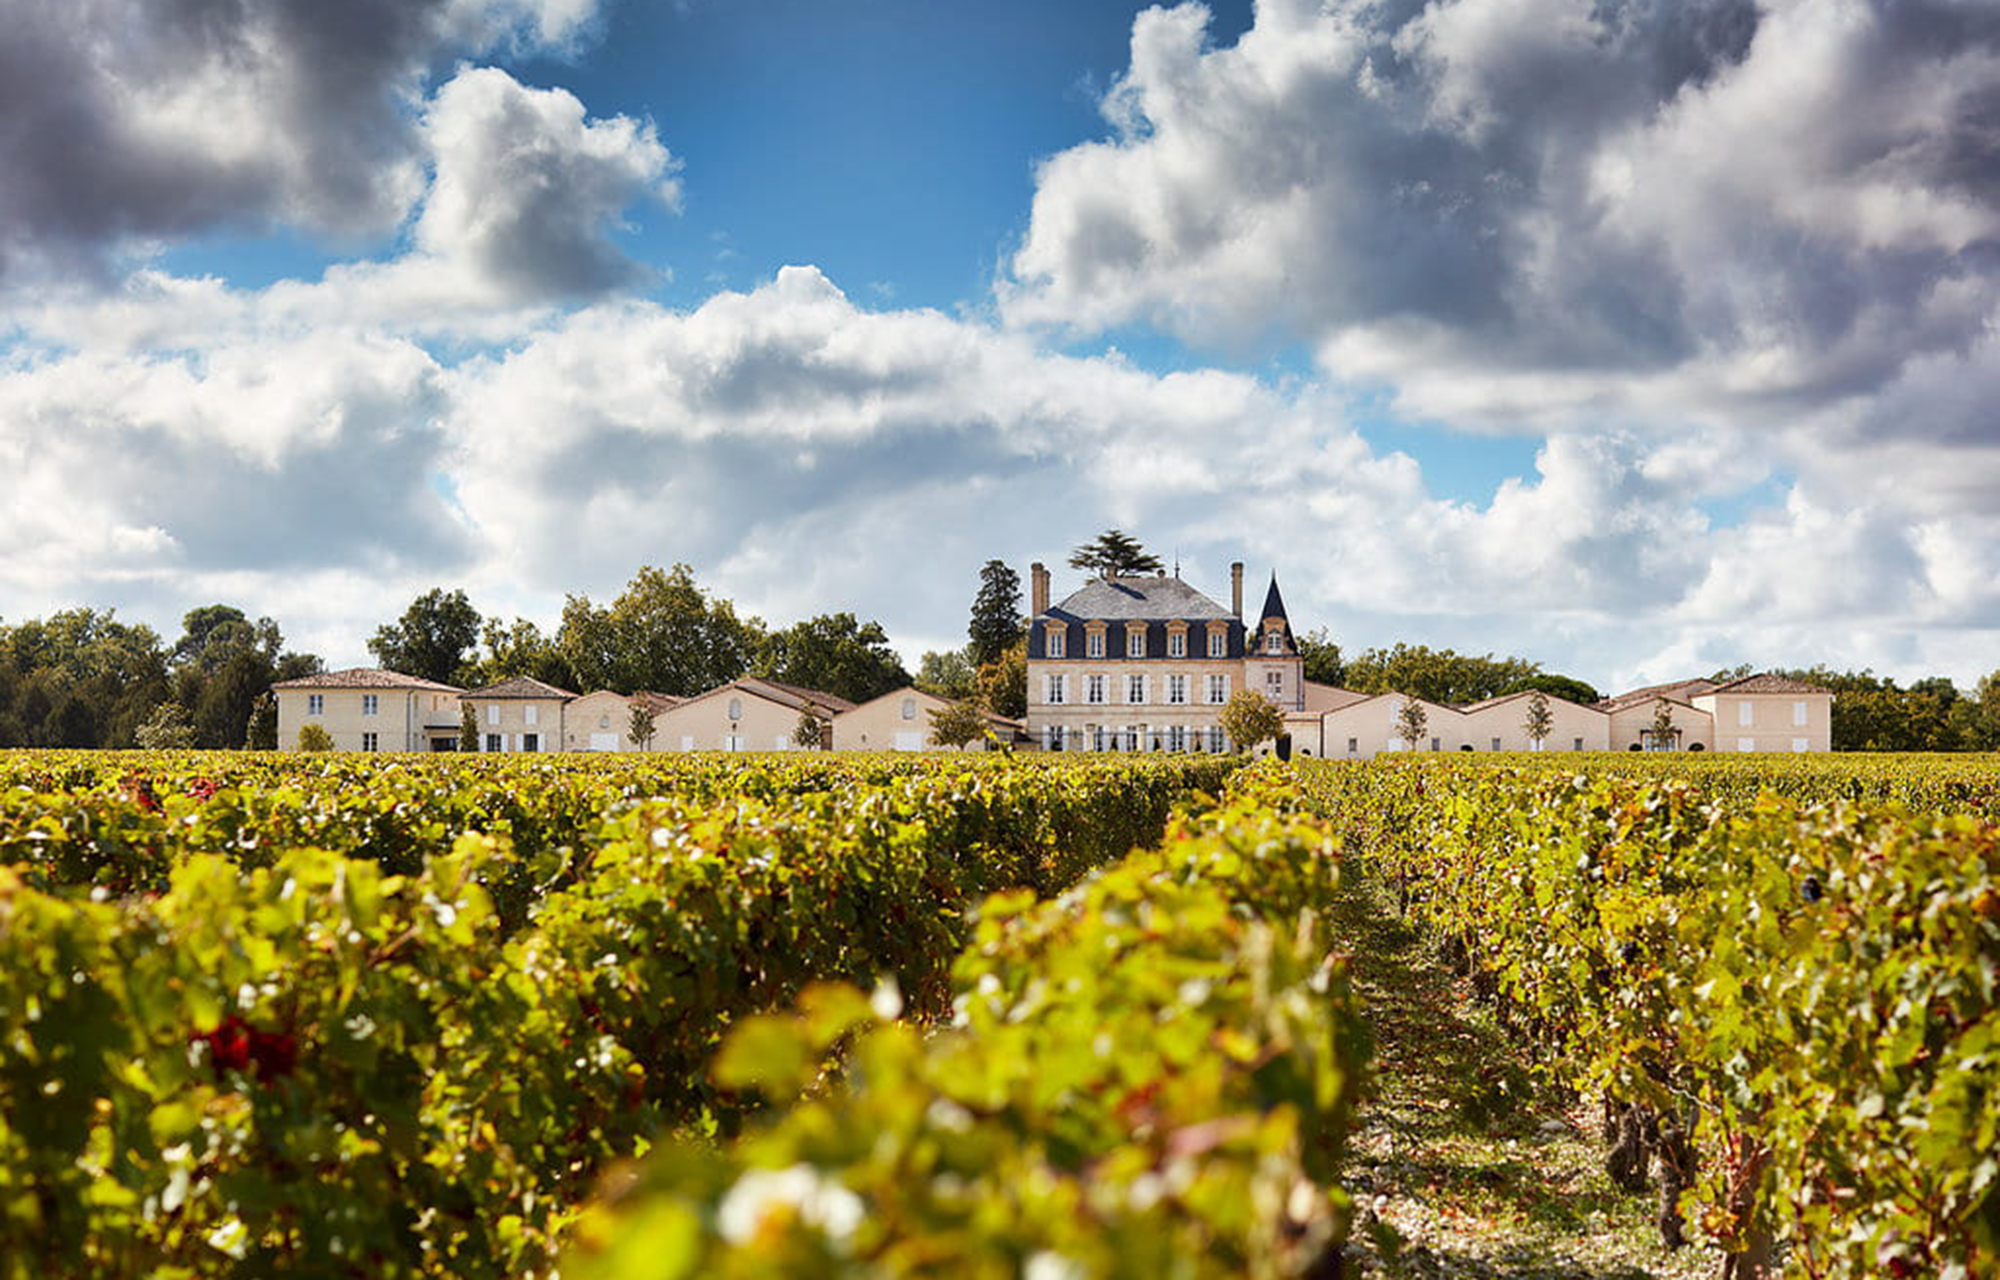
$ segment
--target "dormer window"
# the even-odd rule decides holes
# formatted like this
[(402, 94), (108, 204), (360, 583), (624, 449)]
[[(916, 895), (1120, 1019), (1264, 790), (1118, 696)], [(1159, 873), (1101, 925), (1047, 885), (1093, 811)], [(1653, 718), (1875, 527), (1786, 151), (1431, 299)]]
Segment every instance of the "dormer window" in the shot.
[(1143, 658), (1146, 653), (1146, 639), (1144, 631), (1139, 629), (1128, 630), (1127, 637), (1127, 658)]
[(1062, 629), (1051, 627), (1047, 633), (1046, 656), (1050, 658), (1063, 658), (1065, 654), (1065, 635)]
[(1227, 632), (1218, 628), (1210, 631), (1208, 637), (1208, 656), (1212, 658), (1223, 658), (1227, 656)]
[(1283, 654), (1283, 636), (1281, 631), (1274, 629), (1267, 633), (1266, 646), (1266, 654)]
[(1091, 658), (1103, 658), (1105, 650), (1104, 639), (1104, 634), (1102, 630), (1093, 630), (1086, 636), (1086, 648), (1087, 656)]
[(1180, 630), (1169, 633), (1168, 642), (1168, 656), (1172, 658), (1186, 658), (1186, 634)]

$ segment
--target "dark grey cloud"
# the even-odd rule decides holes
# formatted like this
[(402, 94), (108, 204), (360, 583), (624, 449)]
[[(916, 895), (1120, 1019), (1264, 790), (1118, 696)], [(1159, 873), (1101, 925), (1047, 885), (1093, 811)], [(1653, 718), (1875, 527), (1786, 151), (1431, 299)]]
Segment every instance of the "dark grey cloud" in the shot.
[(0, 0), (0, 238), (0, 278), (101, 268), (107, 253), (140, 242), (216, 230), (260, 231), (282, 222), (338, 236), (376, 235), (397, 226), (420, 191), (422, 162), (412, 106), (424, 79), (442, 60), (511, 39), (561, 38), (576, 26), (556, 15), (553, 0)]
[[(1495, 395), (1493, 413), (1631, 410), (1668, 416), (1741, 407), (1793, 413), (1882, 387), (1911, 359), (1985, 341), (2000, 295), (2000, 9), (1968, 0), (1858, 5), (1821, 0), (1444, 0), (1427, 6), (1268, 0), (1236, 46), (1207, 47), (1198, 6), (1145, 13), (1135, 27), (1132, 67), (1105, 103), (1119, 136), (1055, 155), (1041, 166), (1030, 226), (1001, 287), (1002, 309), (1015, 321), (1089, 331), (1140, 321), (1224, 347), (1303, 339), (1334, 375), (1384, 381), (1416, 404), (1470, 375), (1515, 383), (1520, 394)], [(1438, 402), (1475, 421), (1477, 409), (1442, 393)]]

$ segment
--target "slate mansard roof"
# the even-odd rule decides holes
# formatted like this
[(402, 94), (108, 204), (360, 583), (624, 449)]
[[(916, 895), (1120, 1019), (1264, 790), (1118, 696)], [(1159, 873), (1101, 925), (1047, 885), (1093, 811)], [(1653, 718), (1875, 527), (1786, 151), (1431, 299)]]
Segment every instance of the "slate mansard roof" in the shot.
[(1048, 611), (1048, 617), (1064, 621), (1166, 621), (1173, 620), (1200, 621), (1233, 619), (1231, 611), (1178, 578), (1162, 575), (1094, 579)]

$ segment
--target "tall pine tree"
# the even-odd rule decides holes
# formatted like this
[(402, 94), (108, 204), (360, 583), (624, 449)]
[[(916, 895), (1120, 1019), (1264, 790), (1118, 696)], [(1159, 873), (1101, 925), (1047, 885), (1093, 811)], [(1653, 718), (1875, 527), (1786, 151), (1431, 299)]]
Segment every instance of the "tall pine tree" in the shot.
[(992, 559), (981, 569), (981, 585), (973, 603), (968, 631), (970, 639), (967, 656), (975, 667), (983, 667), (998, 660), (1024, 636), (1020, 581), (1018, 575), (1000, 559)]

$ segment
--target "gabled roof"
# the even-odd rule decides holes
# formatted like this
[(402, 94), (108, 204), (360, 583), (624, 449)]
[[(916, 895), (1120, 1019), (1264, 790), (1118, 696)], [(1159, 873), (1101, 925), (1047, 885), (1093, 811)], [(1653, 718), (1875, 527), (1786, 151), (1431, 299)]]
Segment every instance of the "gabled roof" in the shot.
[(1724, 684), (1711, 691), (1715, 693), (1744, 694), (1828, 694), (1832, 691), (1824, 687), (1769, 673), (1758, 673)]
[[(671, 705), (678, 708), (705, 701), (732, 690), (760, 698), (794, 710), (804, 710), (809, 704), (829, 715), (842, 713), (853, 708), (853, 703), (831, 694), (758, 677), (745, 676), (688, 698), (678, 700)], [(660, 698), (665, 695), (647, 695)]]
[(1716, 682), (1703, 678), (1687, 680), (1649, 686), (1601, 700), (1595, 705), (1597, 709), (1609, 712), (1622, 710), (1635, 704), (1663, 697), (1673, 702), (1688, 703), (1690, 699), (1712, 692), (1717, 688)]
[(1165, 575), (1142, 576), (1094, 579), (1050, 609), (1046, 616), (1068, 621), (1191, 620), (1232, 619), (1232, 612), (1180, 579)]
[(630, 701), (642, 703), (653, 711), (664, 711), (687, 701), (685, 697), (644, 690), (637, 690), (630, 697)]
[(1305, 713), (1318, 714), (1343, 708), (1368, 699), (1371, 695), (1335, 686), (1305, 680), (1301, 681)]
[(570, 700), (580, 696), (574, 693), (526, 676), (516, 676), (468, 693), (464, 696), (488, 700)]
[(275, 683), (273, 689), (385, 689), (422, 690), (460, 694), (464, 692), (457, 687), (384, 669), (355, 668), (331, 672), (326, 672)]
[(1468, 704), (1461, 705), (1457, 708), (1461, 713), (1470, 714), (1520, 700), (1530, 699), (1539, 691), (1548, 701), (1600, 714), (1608, 714), (1608, 710), (1603, 703), (1591, 704), (1581, 704), (1553, 693), (1531, 689), (1524, 689)]

